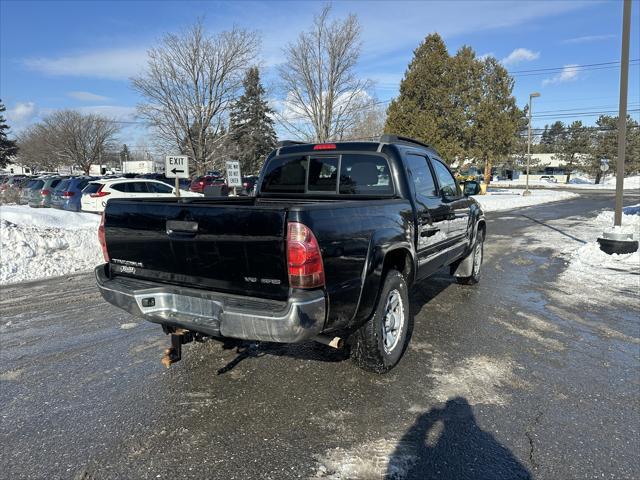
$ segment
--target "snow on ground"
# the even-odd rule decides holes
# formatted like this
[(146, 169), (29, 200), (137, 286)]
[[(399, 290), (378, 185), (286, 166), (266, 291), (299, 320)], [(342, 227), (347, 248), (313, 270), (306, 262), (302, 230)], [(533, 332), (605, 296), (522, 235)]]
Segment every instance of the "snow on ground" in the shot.
[[(569, 184), (561, 183), (554, 183), (545, 181), (533, 180), (530, 181), (530, 186), (535, 187), (554, 188), (564, 188), (594, 190), (615, 190), (616, 186), (616, 180), (614, 175), (609, 174), (604, 178), (604, 183), (594, 184), (594, 178), (575, 176), (571, 178)], [(492, 181), (491, 186), (508, 187), (525, 187), (525, 177), (521, 175), (517, 181), (506, 180)], [(632, 176), (624, 178), (624, 190), (631, 190), (640, 189), (640, 175), (636, 176)]]
[(97, 234), (100, 219), (97, 215), (70, 212), (52, 209), (36, 209), (25, 206), (0, 206), (0, 284), (6, 284), (68, 274), (73, 272), (89, 270), (103, 261)]
[(541, 204), (573, 198), (579, 195), (572, 192), (548, 190), (530, 190), (531, 194), (527, 196), (522, 196), (523, 190), (499, 189), (492, 189), (490, 188), (486, 195), (479, 195), (472, 197), (479, 202), (485, 212), (502, 211)]
[[(606, 210), (591, 218), (578, 216), (546, 221), (540, 221), (525, 231), (521, 237), (512, 239), (520, 248), (564, 259), (567, 267), (559, 276), (551, 291), (553, 296), (558, 296), (562, 304), (586, 304), (605, 305), (613, 303), (620, 303), (638, 308), (640, 304), (640, 252), (623, 255), (608, 255), (600, 250), (597, 239), (606, 230), (613, 226), (613, 210)], [(640, 238), (640, 204), (624, 208), (622, 222), (623, 230), (634, 233), (635, 240)]]
[[(589, 231), (590, 241), (571, 253), (568, 266), (561, 276), (560, 283), (564, 280), (573, 284), (585, 286), (585, 291), (578, 293), (589, 297), (589, 292), (598, 291), (612, 292), (636, 298), (636, 308), (640, 303), (640, 250), (632, 254), (617, 254), (609, 255), (600, 250), (599, 245), (593, 238), (601, 235), (603, 231), (610, 228), (613, 224), (614, 211), (604, 211), (589, 223)], [(634, 239), (640, 240), (640, 204), (623, 209), (622, 231), (634, 234)]]

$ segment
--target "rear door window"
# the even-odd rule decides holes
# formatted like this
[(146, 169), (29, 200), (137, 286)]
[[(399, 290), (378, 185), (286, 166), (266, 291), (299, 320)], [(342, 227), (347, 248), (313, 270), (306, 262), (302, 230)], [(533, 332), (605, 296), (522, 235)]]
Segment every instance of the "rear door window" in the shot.
[(406, 165), (415, 187), (416, 194), (431, 197), (437, 196), (437, 192), (434, 179), (430, 168), (429, 167), (427, 158), (421, 155), (413, 154), (407, 154)]
[(147, 185), (148, 189), (151, 193), (168, 194), (172, 193), (173, 189), (169, 186), (165, 184), (153, 182), (147, 182)]
[(124, 184), (125, 188), (125, 192), (130, 193), (136, 194), (140, 194), (149, 193), (147, 187), (147, 182), (130, 182)]

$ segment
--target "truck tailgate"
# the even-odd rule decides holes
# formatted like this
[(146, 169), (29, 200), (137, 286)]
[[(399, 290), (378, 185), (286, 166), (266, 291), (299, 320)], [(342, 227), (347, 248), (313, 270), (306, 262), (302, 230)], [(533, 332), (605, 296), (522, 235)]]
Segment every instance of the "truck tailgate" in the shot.
[(187, 203), (137, 200), (116, 200), (108, 203), (105, 214), (105, 234), (112, 274), (138, 277), (164, 282), (274, 299), (287, 299), (288, 279), (286, 265), (286, 209), (281, 206), (255, 206), (252, 201)]

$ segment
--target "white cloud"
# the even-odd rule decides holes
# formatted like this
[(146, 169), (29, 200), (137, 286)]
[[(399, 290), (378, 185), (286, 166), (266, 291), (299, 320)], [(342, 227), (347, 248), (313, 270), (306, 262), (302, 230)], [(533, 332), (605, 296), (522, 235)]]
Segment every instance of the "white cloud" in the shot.
[(600, 35), (595, 35), (583, 36), (567, 39), (562, 41), (563, 44), (578, 44), (585, 43), (602, 41), (612, 39), (618, 37), (614, 34), (604, 34)]
[(115, 79), (126, 79), (139, 73), (146, 63), (147, 54), (145, 48), (133, 48), (131, 49), (120, 49), (104, 50), (54, 58), (34, 58), (25, 60), (25, 65), (29, 68), (49, 75), (64, 76), (93, 77)]
[(67, 97), (68, 96), (77, 100), (89, 102), (99, 102), (108, 101), (109, 99), (108, 97), (84, 91), (72, 91), (67, 93)]
[(527, 61), (532, 61), (538, 59), (540, 56), (540, 52), (535, 52), (525, 48), (517, 48), (511, 52), (508, 56), (502, 59), (501, 62), (504, 66), (508, 66), (515, 65), (522, 62)]
[(36, 106), (34, 102), (17, 102), (13, 108), (7, 110), (6, 113), (7, 120), (12, 123), (20, 125), (30, 120), (37, 115), (37, 110)]
[(563, 83), (577, 80), (579, 76), (578, 64), (570, 64), (564, 66), (561, 72), (553, 77), (543, 80), (542, 83), (543, 86), (554, 84)]

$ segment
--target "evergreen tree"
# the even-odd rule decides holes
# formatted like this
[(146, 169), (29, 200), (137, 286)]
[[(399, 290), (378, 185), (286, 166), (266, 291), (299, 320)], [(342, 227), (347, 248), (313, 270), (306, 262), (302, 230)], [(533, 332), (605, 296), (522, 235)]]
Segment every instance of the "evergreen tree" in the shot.
[(18, 148), (15, 140), (11, 140), (8, 138), (9, 128), (3, 115), (6, 109), (0, 99), (0, 168), (5, 168), (13, 156), (17, 154)]
[(119, 155), (121, 163), (122, 163), (126, 162), (130, 160), (130, 153), (127, 145), (125, 144), (124, 143)]
[(566, 183), (569, 183), (571, 175), (576, 167), (587, 160), (592, 151), (592, 146), (590, 129), (584, 126), (581, 121), (574, 121), (568, 127), (558, 144), (558, 150), (555, 157), (561, 161), (566, 174)]
[[(608, 159), (610, 168), (609, 173), (615, 173), (617, 166), (618, 142), (618, 117), (614, 117), (606, 115), (602, 115), (597, 120), (592, 139), (593, 145), (593, 154), (590, 159), (584, 166), (586, 171), (595, 176), (598, 184), (601, 172), (600, 165), (600, 159)], [(627, 116), (626, 148), (625, 153), (625, 174), (628, 175), (636, 173), (640, 170), (640, 130), (638, 122)]]
[(562, 140), (565, 133), (565, 125), (560, 121), (556, 121), (550, 126), (546, 125), (540, 141), (541, 149), (541, 153), (557, 153), (558, 145)]
[(401, 83), (399, 96), (391, 102), (385, 127), (385, 133), (409, 136), (433, 145), (448, 162), (473, 158), (484, 165), (488, 182), (493, 162), (499, 159), (506, 159), (516, 146), (517, 136), (522, 122), (522, 111), (517, 108), (512, 92), (513, 80), (495, 58), (477, 59), (472, 48), (464, 46), (452, 57), (448, 54), (445, 44), (438, 34), (430, 34), (418, 47)]
[(523, 113), (516, 105), (515, 98), (512, 94), (514, 82), (504, 67), (494, 57), (489, 57), (484, 60), (480, 81), (482, 88), (481, 100), (471, 109), (471, 115), (468, 119), (474, 142), (475, 155), (484, 165), (484, 180), (487, 185), (491, 178), (492, 167), (497, 160), (507, 160), (517, 145), (517, 135), (520, 130)]
[(451, 128), (450, 122), (460, 117), (460, 112), (455, 112), (455, 100), (452, 94), (454, 85), (451, 58), (441, 37), (437, 34), (429, 34), (418, 47), (401, 83), (399, 96), (391, 102), (388, 109), (385, 133), (407, 136), (424, 142), (434, 146), (446, 161), (451, 162), (463, 148), (458, 128)]
[(266, 156), (275, 147), (277, 139), (272, 118), (273, 111), (269, 106), (265, 98), (265, 91), (260, 82), (259, 71), (257, 67), (250, 67), (247, 72), (243, 83), (244, 93), (234, 104), (231, 110), (228, 140), (227, 144), (229, 157), (240, 161), (241, 171), (244, 175), (254, 174), (258, 172)]

